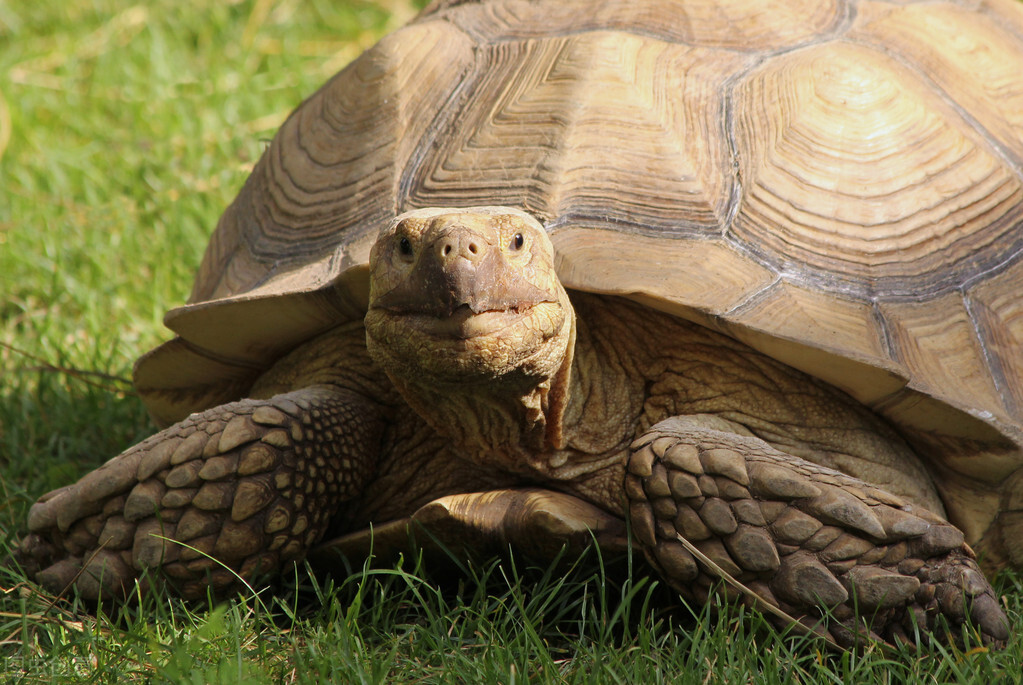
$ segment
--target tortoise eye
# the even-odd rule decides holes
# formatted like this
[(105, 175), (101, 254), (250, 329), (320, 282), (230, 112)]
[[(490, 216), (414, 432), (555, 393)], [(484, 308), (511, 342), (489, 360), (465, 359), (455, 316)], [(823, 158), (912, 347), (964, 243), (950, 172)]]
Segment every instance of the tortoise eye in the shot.
[(407, 237), (402, 237), (399, 242), (399, 247), (400, 253), (404, 256), (408, 257), (412, 256), (413, 252), (411, 243)]
[(511, 243), (512, 250), (519, 250), (523, 247), (524, 243), (524, 237), (522, 233), (518, 233), (513, 236)]

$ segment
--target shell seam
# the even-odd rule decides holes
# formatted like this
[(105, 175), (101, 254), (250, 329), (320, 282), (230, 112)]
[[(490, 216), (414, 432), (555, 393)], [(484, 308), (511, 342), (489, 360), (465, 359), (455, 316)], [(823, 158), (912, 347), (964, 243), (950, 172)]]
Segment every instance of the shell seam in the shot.
[(981, 355), (992, 381), (1005, 409), (1013, 416), (1019, 416), (1017, 404), (1009, 386), (1001, 361), (989, 345), (985, 333), (985, 328), (976, 310), (978, 306), (967, 292), (960, 291), (964, 306), (971, 323), (973, 332), (980, 347)]

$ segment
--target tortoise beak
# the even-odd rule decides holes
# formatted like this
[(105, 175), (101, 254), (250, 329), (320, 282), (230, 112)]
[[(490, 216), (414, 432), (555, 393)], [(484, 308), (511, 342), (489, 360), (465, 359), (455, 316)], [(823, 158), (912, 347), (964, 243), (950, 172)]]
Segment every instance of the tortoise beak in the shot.
[(397, 313), (427, 315), (446, 319), (462, 308), (473, 314), (497, 311), (522, 311), (542, 302), (557, 302), (557, 296), (532, 284), (505, 257), (497, 235), (455, 222), (440, 228), (432, 239), (425, 243), (415, 265), (403, 282), (376, 300), (375, 306)]

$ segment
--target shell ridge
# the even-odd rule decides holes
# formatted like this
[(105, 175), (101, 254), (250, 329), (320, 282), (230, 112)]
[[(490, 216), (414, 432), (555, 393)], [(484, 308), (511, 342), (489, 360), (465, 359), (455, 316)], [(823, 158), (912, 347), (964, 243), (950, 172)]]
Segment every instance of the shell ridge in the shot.
[(182, 336), (178, 335), (174, 339), (189, 351), (197, 355), (216, 362), (224, 364), (262, 372), (266, 369), (266, 365), (252, 361), (237, 358), (215, 352), (198, 344), (192, 342)]

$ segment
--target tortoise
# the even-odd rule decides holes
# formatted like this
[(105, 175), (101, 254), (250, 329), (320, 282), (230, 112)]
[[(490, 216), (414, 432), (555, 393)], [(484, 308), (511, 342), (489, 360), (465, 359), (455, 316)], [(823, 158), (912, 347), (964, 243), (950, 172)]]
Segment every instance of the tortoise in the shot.
[(971, 624), (984, 642), (1003, 643), (1009, 627), (984, 574), (1023, 563), (1023, 151), (1023, 9), (1015, 2), (870, 2), (863, 0), (439, 1), (349, 65), (291, 114), (216, 227), (187, 304), (165, 317), (176, 337), (139, 359), (136, 388), (163, 430), (32, 506), (19, 554), (38, 582), (56, 592), (73, 583), (85, 598), (118, 597), (160, 581), (188, 598), (272, 573), (308, 556), (365, 552), (370, 541), (395, 545), (415, 526), (468, 547), (509, 545), (550, 557), (563, 547), (638, 548), (671, 588), (703, 602), (728, 578), (757, 601), (845, 645), (864, 635), (893, 642), (922, 629)]

